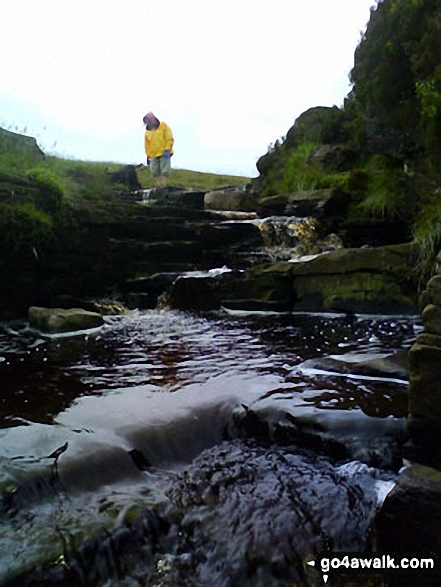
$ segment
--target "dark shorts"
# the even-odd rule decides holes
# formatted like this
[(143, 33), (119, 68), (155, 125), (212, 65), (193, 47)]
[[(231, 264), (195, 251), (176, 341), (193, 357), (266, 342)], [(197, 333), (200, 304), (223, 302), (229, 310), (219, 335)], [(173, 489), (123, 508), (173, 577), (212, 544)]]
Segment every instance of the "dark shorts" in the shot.
[(161, 156), (161, 157), (152, 158), (150, 161), (150, 171), (153, 177), (163, 176), (167, 178), (170, 174), (171, 164), (170, 157), (165, 157)]

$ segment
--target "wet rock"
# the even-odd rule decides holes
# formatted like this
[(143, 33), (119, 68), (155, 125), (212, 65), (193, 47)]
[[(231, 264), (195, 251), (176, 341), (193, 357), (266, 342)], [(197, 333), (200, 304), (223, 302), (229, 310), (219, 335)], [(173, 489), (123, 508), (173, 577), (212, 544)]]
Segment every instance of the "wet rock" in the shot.
[(184, 277), (180, 277), (172, 284), (167, 296), (167, 300), (171, 307), (182, 310), (203, 310), (216, 309), (220, 307), (220, 298), (215, 278), (206, 275), (207, 276), (195, 277), (188, 276)]
[[(201, 454), (186, 470), (178, 484), (169, 491), (170, 502), (169, 515), (175, 516), (181, 533), (177, 536), (178, 551), (190, 552), (198, 563), (193, 576), (195, 585), (231, 586), (247, 585), (255, 587), (298, 584), (306, 587), (317, 584), (318, 576), (304, 563), (315, 553), (332, 550), (359, 550), (366, 546), (367, 528), (377, 504), (373, 480), (367, 467), (335, 467), (319, 459), (313, 459), (278, 448), (266, 449), (237, 441), (229, 444), (224, 443)], [(177, 575), (174, 584), (181, 584)]]
[(295, 295), (290, 278), (282, 273), (267, 271), (263, 269), (252, 269), (245, 273), (237, 273), (230, 275), (219, 277), (218, 282), (219, 293), (221, 301), (221, 305), (227, 308), (237, 310), (280, 311), (280, 312), (293, 310), (295, 300)]
[(92, 312), (79, 308), (64, 309), (60, 308), (46, 308), (33, 306), (29, 308), (29, 321), (31, 326), (44, 332), (53, 333), (63, 333), (73, 331), (84, 330), (98, 327), (104, 325), (104, 320), (101, 314), (96, 312)]
[[(360, 463), (335, 464), (307, 453), (295, 454), (283, 448), (265, 448), (241, 441), (221, 443), (204, 451), (182, 470), (162, 476), (163, 501), (150, 507), (130, 505), (120, 511), (115, 524), (85, 540), (77, 529), (75, 543), (70, 544), (62, 559), (64, 564), (55, 565), (49, 556), (33, 568), (22, 568), (11, 580), (4, 582), (5, 587), (28, 586), (109, 584), (175, 587), (179, 585), (223, 587), (265, 587), (297, 584), (307, 587), (317, 585), (321, 575), (305, 563), (325, 551), (362, 551), (369, 545), (369, 529), (380, 503), (379, 493), (390, 487), (393, 477), (375, 471)], [(100, 502), (102, 508), (113, 507), (109, 498)], [(148, 486), (152, 475), (144, 479), (144, 486)]]
[(220, 278), (216, 285), (222, 305), (231, 309), (290, 311), (296, 310), (313, 311), (330, 311), (372, 313), (411, 313), (415, 311), (416, 301), (409, 293), (410, 286), (407, 277), (411, 262), (410, 249), (399, 247), (372, 249), (348, 250), (336, 250), (307, 260), (294, 263), (287, 262), (256, 267), (242, 273)]
[(163, 273), (156, 273), (150, 276), (130, 279), (125, 282), (123, 288), (124, 295), (127, 300), (129, 308), (152, 309), (156, 307), (159, 296), (172, 285), (179, 275), (177, 272), (165, 272)]
[(422, 313), (423, 327), (424, 325), (424, 331), (430, 334), (441, 335), (441, 306), (433, 304), (428, 304), (424, 309)]
[(414, 464), (400, 474), (395, 487), (388, 495), (376, 519), (375, 523), (378, 550), (382, 552), (400, 553), (406, 556), (430, 558), (435, 557), (435, 572), (425, 572), (421, 569), (404, 574), (390, 576), (390, 587), (413, 587), (418, 584), (427, 587), (436, 587), (441, 584), (441, 544), (439, 530), (441, 526), (441, 472), (432, 468)]
[(422, 293), (420, 297), (420, 307), (422, 311), (427, 305), (432, 304), (439, 306), (441, 306), (441, 275), (434, 275), (428, 282), (426, 288)]
[(409, 375), (408, 352), (404, 350), (391, 354), (382, 354), (378, 356), (363, 358), (363, 355), (338, 355), (308, 360), (301, 364), (302, 368), (311, 368), (329, 370), (344, 374), (358, 374), (371, 377), (378, 377), (395, 378), (407, 380)]
[(307, 401), (290, 401), (279, 398), (277, 402), (271, 401), (260, 401), (247, 411), (240, 423), (240, 429), (244, 438), (253, 439), (264, 445), (294, 446), (308, 449), (336, 460), (353, 459), (375, 467), (391, 470), (398, 470), (402, 464), (401, 456), (405, 424), (402, 418), (386, 418), (387, 414), (381, 413), (378, 418), (373, 414), (368, 415), (358, 408), (344, 409), (344, 406), (320, 406), (320, 397), (313, 397), (309, 406)]
[(203, 249), (224, 251), (230, 248), (237, 249), (241, 247), (249, 251), (257, 249), (263, 245), (263, 239), (261, 233), (258, 228), (253, 222), (243, 221), (235, 222), (227, 221), (223, 222), (217, 222), (204, 225), (199, 227), (198, 232)]
[(412, 313), (416, 311), (416, 298), (413, 287), (409, 280), (412, 265), (413, 251), (411, 245), (393, 245), (393, 246), (368, 249), (341, 249), (318, 255), (313, 258), (296, 262), (285, 262), (253, 268), (229, 281), (227, 290), (222, 295), (222, 304), (229, 308), (252, 309), (272, 309), (280, 311), (331, 311), (357, 313), (380, 313), (391, 314)]
[(310, 217), (306, 218), (270, 216), (260, 221), (256, 221), (256, 224), (259, 228), (262, 234), (265, 245), (270, 248), (277, 246), (283, 246), (293, 248), (301, 242), (306, 248), (317, 240), (317, 232), (318, 226), (316, 220)]

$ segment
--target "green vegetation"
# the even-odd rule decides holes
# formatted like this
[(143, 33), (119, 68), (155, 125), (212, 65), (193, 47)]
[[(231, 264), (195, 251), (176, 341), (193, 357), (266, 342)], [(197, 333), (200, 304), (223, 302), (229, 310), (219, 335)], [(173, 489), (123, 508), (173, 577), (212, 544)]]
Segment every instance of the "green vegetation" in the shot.
[[(110, 178), (111, 174), (122, 168), (122, 164), (107, 162), (89, 162), (63, 159), (55, 157), (47, 157), (47, 165), (57, 176), (65, 194), (67, 200), (79, 204), (89, 201), (116, 201), (116, 190), (128, 190), (123, 186), (119, 186), (111, 183)], [(198, 172), (187, 170), (172, 169), (169, 184), (185, 188), (216, 189), (232, 185), (245, 185), (249, 182), (249, 178)], [(154, 187), (155, 183), (147, 167), (143, 166), (137, 169), (137, 175), (142, 187), (146, 189)]]
[(418, 244), (420, 253), (420, 259), (416, 270), (423, 284), (432, 273), (435, 263), (435, 257), (440, 248), (441, 238), (441, 194), (435, 191), (431, 196), (423, 205), (414, 225), (413, 229), (414, 241)]
[[(377, 197), (375, 205), (379, 205), (395, 215), (407, 216), (416, 242), (419, 246), (421, 259), (418, 269), (421, 276), (427, 276), (431, 272), (435, 256), (441, 245), (441, 199), (437, 188), (441, 183), (441, 69), (440, 61), (441, 49), (441, 0), (383, 0), (372, 13), (367, 30), (355, 54), (355, 65), (351, 75), (354, 85), (353, 96), (359, 121), (363, 116), (366, 130), (382, 137), (382, 144), (375, 146), (386, 152), (390, 161), (389, 169), (383, 169), (366, 194), (365, 208)], [(411, 168), (410, 176), (403, 173), (404, 165)], [(366, 138), (372, 141), (368, 131)], [(378, 193), (382, 193), (380, 205)]]
[(441, 53), (441, 0), (383, 0), (372, 13), (368, 28), (355, 53), (355, 64), (351, 76), (354, 86), (353, 94), (360, 113), (388, 138), (395, 151), (404, 154), (413, 154), (421, 166), (440, 162), (441, 135), (439, 131), (441, 119), (441, 67), (439, 62)]
[(0, 245), (16, 253), (27, 253), (31, 252), (38, 257), (38, 251), (46, 245), (53, 236), (53, 219), (49, 214), (36, 208), (35, 204), (29, 202), (16, 204), (6, 203), (0, 203)]
[(23, 175), (29, 170), (42, 162), (44, 155), (37, 146), (35, 139), (27, 137), (23, 140), (21, 139), (22, 135), (0, 128), (0, 172), (18, 175)]
[(383, 155), (373, 155), (367, 161), (363, 171), (364, 176), (359, 186), (359, 199), (353, 198), (355, 205), (352, 209), (352, 217), (369, 218), (398, 219), (414, 218), (415, 210), (412, 191), (409, 179), (403, 171), (401, 163)]
[(354, 67), (351, 73), (353, 88), (342, 108), (313, 107), (302, 114), (288, 131), (284, 140), (276, 142), (258, 162), (259, 177), (255, 187), (261, 197), (319, 188), (337, 188), (347, 195), (349, 219), (384, 219), (402, 223), (407, 233), (412, 234), (421, 251), (421, 262), (417, 268), (420, 275), (430, 274), (441, 243), (441, 0), (379, 0), (354, 56)]
[[(128, 189), (123, 186), (112, 184), (109, 176), (121, 168), (122, 164), (106, 162), (90, 162), (65, 159), (49, 156), (36, 168), (34, 159), (30, 158), (19, 159), (14, 156), (14, 165), (10, 165), (9, 152), (0, 158), (0, 172), (12, 173), (34, 178), (40, 185), (44, 185), (48, 196), (56, 197), (56, 195), (64, 194), (66, 201), (78, 204), (89, 201), (116, 200), (115, 190)], [(216, 189), (236, 185), (246, 185), (251, 179), (244, 177), (207, 173), (188, 170), (172, 169), (169, 184), (185, 188), (197, 188), (207, 190)], [(137, 174), (142, 187), (148, 189), (155, 185), (148, 168), (144, 166), (137, 169)]]
[(276, 165), (269, 165), (265, 178), (265, 184), (260, 191), (261, 197), (279, 194), (285, 194), (316, 189), (335, 188), (346, 188), (351, 179), (349, 171), (329, 173), (312, 160), (315, 151), (320, 147), (319, 143), (300, 140), (294, 149), (289, 149), (286, 143), (276, 147), (275, 155)]

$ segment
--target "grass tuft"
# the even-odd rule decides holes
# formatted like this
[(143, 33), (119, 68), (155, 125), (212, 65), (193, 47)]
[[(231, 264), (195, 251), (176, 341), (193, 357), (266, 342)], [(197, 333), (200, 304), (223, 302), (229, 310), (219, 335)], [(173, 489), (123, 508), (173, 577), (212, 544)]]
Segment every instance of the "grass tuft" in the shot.
[(434, 272), (436, 267), (436, 257), (440, 249), (441, 243), (441, 213), (440, 194), (434, 193), (428, 201), (423, 206), (414, 225), (413, 232), (414, 240), (418, 247), (419, 251), (419, 260), (414, 270), (420, 278), (420, 280), (423, 284)]

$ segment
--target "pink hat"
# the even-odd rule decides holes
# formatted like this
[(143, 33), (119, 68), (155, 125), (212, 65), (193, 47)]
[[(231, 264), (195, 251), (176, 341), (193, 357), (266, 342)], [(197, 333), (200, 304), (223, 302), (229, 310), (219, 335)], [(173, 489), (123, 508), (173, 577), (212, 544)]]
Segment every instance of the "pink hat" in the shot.
[(153, 123), (155, 123), (157, 119), (155, 116), (152, 112), (148, 112), (144, 117), (143, 120), (144, 122), (149, 121)]

